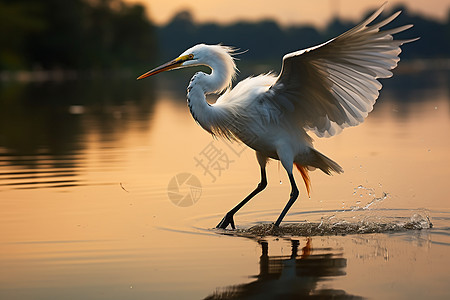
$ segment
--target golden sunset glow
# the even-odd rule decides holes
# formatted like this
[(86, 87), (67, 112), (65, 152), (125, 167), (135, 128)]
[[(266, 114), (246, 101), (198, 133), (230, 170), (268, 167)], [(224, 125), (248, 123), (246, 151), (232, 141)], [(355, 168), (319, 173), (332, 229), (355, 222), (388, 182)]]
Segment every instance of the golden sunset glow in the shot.
[[(380, 18), (366, 16), (382, 6), (385, 0), (246, 0), (78, 0), (64, 1), (30, 0), (0, 1), (0, 96), (0, 300), (7, 299), (294, 299), (450, 299), (450, 203), (448, 199), (450, 171), (450, 36), (450, 0), (389, 0)], [(368, 19), (345, 32), (349, 25)], [(400, 4), (407, 12), (398, 14)]]
[[(159, 1), (151, 0), (127, 0), (131, 3), (141, 3), (147, 7), (150, 18), (157, 24), (166, 24), (178, 11), (188, 10), (192, 13), (196, 21), (203, 22), (231, 23), (240, 20), (258, 21), (262, 19), (274, 19), (284, 25), (295, 24), (311, 24), (322, 27), (331, 18), (335, 16), (355, 21), (359, 21), (362, 15), (369, 10), (380, 7), (384, 2), (383, 0), (330, 0), (308, 1), (283, 0), (275, 1), (249, 1), (231, 0), (224, 2), (201, 0), (190, 1), (180, 0)], [(403, 3), (414, 13), (419, 13), (434, 18), (443, 19), (448, 15), (449, 2), (438, 0), (390, 0), (387, 6), (387, 11)]]

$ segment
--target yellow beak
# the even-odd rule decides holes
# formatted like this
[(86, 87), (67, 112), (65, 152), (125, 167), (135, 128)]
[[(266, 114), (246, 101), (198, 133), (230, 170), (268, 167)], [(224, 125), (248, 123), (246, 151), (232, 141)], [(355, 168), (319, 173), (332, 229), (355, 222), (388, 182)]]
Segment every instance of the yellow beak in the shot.
[(146, 73), (138, 77), (137, 80), (143, 79), (153, 75), (155, 75), (162, 72), (174, 69), (181, 67), (184, 62), (193, 58), (191, 55), (185, 55), (177, 58), (158, 67), (149, 71)]

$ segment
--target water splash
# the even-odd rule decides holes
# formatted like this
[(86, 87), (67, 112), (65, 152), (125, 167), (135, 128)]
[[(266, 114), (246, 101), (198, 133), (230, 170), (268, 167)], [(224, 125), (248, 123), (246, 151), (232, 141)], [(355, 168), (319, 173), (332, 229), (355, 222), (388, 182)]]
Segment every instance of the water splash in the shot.
[(378, 233), (401, 232), (409, 230), (419, 230), (432, 228), (432, 224), (427, 210), (367, 210), (359, 211), (348, 210), (344, 211), (340, 211), (328, 216), (321, 216), (320, 221), (309, 221), (294, 223), (289, 223), (276, 228), (273, 224), (259, 224), (246, 229), (239, 229), (235, 231), (236, 235), (249, 237), (274, 236), (307, 236), (330, 235), (340, 235), (357, 234)]
[[(354, 196), (358, 197), (355, 203), (356, 205), (355, 206), (351, 206), (351, 209), (355, 211), (358, 210), (366, 210), (377, 204), (382, 202), (390, 197), (389, 193), (384, 192), (383, 191), (379, 197), (376, 196), (376, 192), (374, 188), (364, 187), (366, 186), (360, 185), (355, 188), (354, 189), (353, 196)], [(361, 205), (363, 202), (367, 203), (363, 206), (361, 206)], [(380, 188), (383, 187), (379, 183)]]

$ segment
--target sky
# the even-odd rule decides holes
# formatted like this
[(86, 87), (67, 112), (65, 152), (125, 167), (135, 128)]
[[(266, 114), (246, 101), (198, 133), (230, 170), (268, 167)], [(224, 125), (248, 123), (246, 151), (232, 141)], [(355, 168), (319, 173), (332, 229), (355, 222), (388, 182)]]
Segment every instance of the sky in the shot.
[[(216, 22), (224, 24), (231, 23), (239, 20), (256, 21), (264, 19), (274, 19), (283, 25), (302, 24), (310, 24), (320, 27), (325, 25), (330, 18), (337, 15), (342, 18), (358, 22), (368, 10), (378, 8), (383, 4), (385, 0), (269, 0), (228, 0), (224, 1), (204, 0), (125, 0), (130, 3), (140, 3), (147, 7), (148, 13), (152, 21), (159, 25), (165, 24), (171, 20), (176, 13), (182, 10), (189, 10), (193, 15), (196, 22)], [(434, 18), (444, 20), (449, 12), (450, 0), (390, 0), (385, 9), (389, 11), (400, 3), (405, 3), (410, 11)]]

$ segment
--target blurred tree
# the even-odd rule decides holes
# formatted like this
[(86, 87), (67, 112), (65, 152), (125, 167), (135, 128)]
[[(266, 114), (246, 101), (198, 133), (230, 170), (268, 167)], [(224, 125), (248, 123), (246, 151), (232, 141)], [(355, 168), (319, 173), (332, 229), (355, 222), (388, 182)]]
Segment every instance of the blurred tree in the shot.
[[(405, 5), (399, 5), (394, 7), (392, 11), (402, 11), (397, 20), (397, 24), (413, 24), (414, 26), (411, 30), (416, 37), (420, 37), (420, 40), (402, 54), (402, 58), (441, 58), (450, 57), (450, 35), (446, 32), (445, 27), (450, 23), (450, 18), (447, 18), (446, 22), (444, 23), (425, 17), (414, 14), (409, 11)], [(401, 39), (406, 39), (412, 36), (406, 32), (398, 33), (397, 37)], [(390, 25), (385, 27), (387, 28), (394, 27)]]
[(121, 0), (0, 0), (0, 69), (27, 68), (38, 68), (51, 69), (55, 68), (70, 69), (93, 69), (135, 67), (143, 63), (148, 63), (149, 58), (155, 54), (157, 48), (154, 31), (154, 27), (147, 17), (143, 5), (127, 4)]
[(14, 69), (22, 67), (26, 65), (27, 57), (27, 53), (25, 50), (25, 44), (30, 33), (37, 33), (41, 32), (45, 29), (46, 25), (45, 21), (39, 17), (41, 6), (31, 3), (28, 5), (22, 2), (6, 1), (0, 1), (0, 70), (5, 69)]
[[(181, 11), (175, 15), (170, 23), (163, 27), (158, 31), (158, 40), (160, 44), (167, 46), (162, 49), (160, 48), (161, 53), (159, 53), (163, 60), (164, 60), (179, 54), (179, 49), (186, 48), (192, 46), (197, 39), (198, 41), (199, 29), (194, 21), (190, 12), (188, 11)], [(170, 47), (175, 45), (177, 43), (177, 47)]]
[[(282, 27), (274, 20), (265, 20), (258, 22), (239, 22), (228, 25), (196, 23), (190, 11), (180, 11), (167, 25), (155, 28), (148, 18), (143, 5), (125, 3), (121, 0), (0, 0), (0, 70), (44, 68), (42, 69), (106, 69), (143, 66), (152, 64), (159, 48), (160, 59), (170, 59), (185, 49), (198, 43), (224, 44), (238, 47), (243, 50), (250, 50), (242, 57), (251, 62), (279, 62), (282, 55), (289, 52), (319, 44), (343, 32), (355, 24), (338, 19), (331, 20), (324, 30), (318, 30), (310, 26), (294, 26)], [(421, 40), (409, 47), (401, 57), (406, 58), (437, 58), (450, 57), (450, 10), (446, 21), (440, 22), (411, 14), (403, 5), (384, 13), (384, 17), (399, 9), (404, 10), (393, 25), (414, 24), (412, 30), (399, 34), (399, 38), (410, 38), (420, 36)]]
[[(39, 3), (41, 12), (39, 16), (47, 25), (45, 30), (37, 32), (30, 32), (27, 41), (26, 50), (28, 54), (28, 64), (34, 67), (38, 66), (46, 69), (58, 67), (63, 68), (76, 68), (80, 63), (81, 59), (80, 55), (83, 44), (83, 29), (81, 25), (83, 24), (83, 4), (82, 0), (59, 1), (57, 0), (46, 0), (44, 1), (30, 1), (34, 3)], [(25, 2), (31, 2), (24, 0), (19, 0)]]
[[(239, 22), (229, 25), (209, 24), (200, 24), (195, 22), (192, 14), (188, 11), (182, 11), (174, 16), (171, 22), (158, 28), (158, 40), (160, 44), (159, 48), (163, 59), (169, 59), (177, 55), (185, 49), (198, 43), (221, 43), (225, 45), (235, 46), (245, 50), (249, 49), (248, 55), (244, 54), (247, 62), (268, 62), (279, 61), (284, 54), (297, 50), (320, 44), (342, 33), (356, 25), (355, 23), (336, 18), (330, 21), (322, 31), (309, 26), (296, 26), (280, 27), (275, 21), (265, 20), (258, 22)], [(398, 35), (400, 39), (407, 39), (421, 36), (420, 40), (412, 45), (402, 54), (402, 58), (450, 58), (450, 10), (446, 21), (442, 22), (411, 14), (405, 6), (396, 6), (392, 10), (384, 12), (381, 18), (384, 18), (401, 9), (403, 13), (389, 26), (396, 27), (407, 24), (414, 24), (413, 28)], [(361, 19), (367, 18), (373, 11), (364, 15)]]

